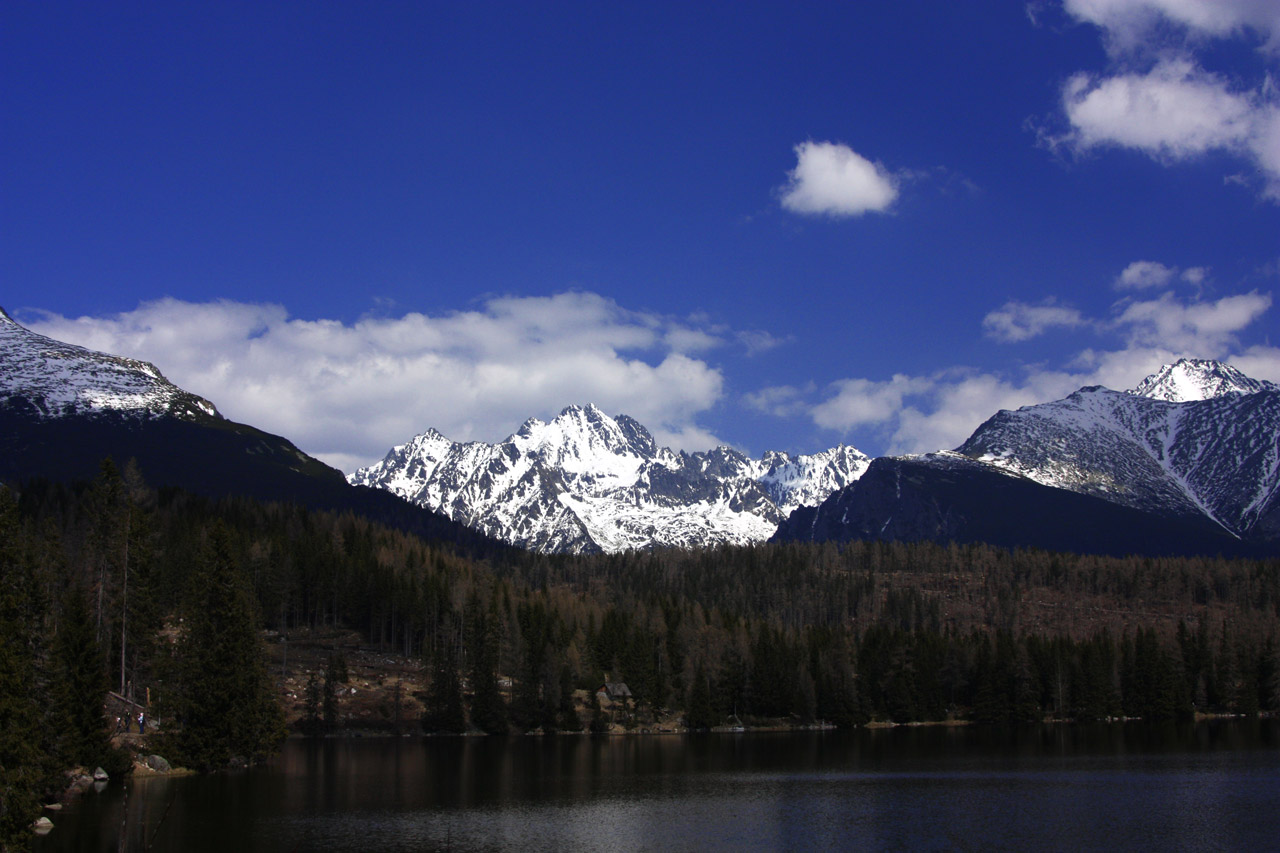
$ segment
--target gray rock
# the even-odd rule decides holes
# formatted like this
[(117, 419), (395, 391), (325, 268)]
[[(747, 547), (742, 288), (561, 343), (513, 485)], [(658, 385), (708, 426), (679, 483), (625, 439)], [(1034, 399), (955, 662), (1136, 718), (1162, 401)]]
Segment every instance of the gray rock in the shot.
[(96, 781), (107, 781), (110, 777), (103, 768), (97, 767), (93, 773), (93, 779)]
[(158, 755), (154, 754), (149, 756), (145, 759), (145, 763), (149, 768), (158, 772), (170, 772), (172, 768), (169, 762), (164, 758)]

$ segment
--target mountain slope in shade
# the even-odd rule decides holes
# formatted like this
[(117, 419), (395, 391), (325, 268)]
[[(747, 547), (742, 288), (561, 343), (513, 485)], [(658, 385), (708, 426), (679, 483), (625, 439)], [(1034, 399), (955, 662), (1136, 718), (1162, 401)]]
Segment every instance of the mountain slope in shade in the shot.
[(817, 455), (795, 457), (774, 451), (758, 461), (726, 446), (694, 455), (659, 447), (644, 426), (624, 414), (612, 418), (592, 405), (568, 407), (549, 423), (532, 418), (501, 444), (452, 442), (433, 429), (394, 449), (380, 462), (351, 474), (350, 483), (383, 488), (514, 545), (545, 552), (609, 552), (656, 547), (701, 547), (726, 543), (741, 544), (766, 540), (784, 518), (799, 505), (816, 502), (860, 476), (870, 460), (855, 449), (841, 446)]
[(832, 495), (817, 508), (801, 508), (779, 527), (774, 541), (824, 541), (879, 540), (983, 543), (1004, 547), (1122, 556), (1131, 554), (1162, 555), (1254, 553), (1217, 526), (1203, 519), (1177, 519), (1120, 506), (1102, 499), (1049, 486), (953, 452), (943, 452), (921, 456), (877, 458), (859, 481)]
[(397, 528), (457, 544), (473, 552), (497, 551), (499, 544), (441, 516), (377, 490), (351, 487), (341, 472), (305, 454), (286, 439), (222, 417), (213, 404), (170, 383), (154, 366), (142, 361), (92, 351), (31, 333), (0, 310), (0, 482), (15, 483), (34, 478), (68, 481), (93, 479), (103, 458), (111, 457), (120, 464), (135, 458), (146, 481), (154, 487), (175, 486), (210, 497), (241, 496), (270, 501), (293, 501), (318, 509), (349, 510)]

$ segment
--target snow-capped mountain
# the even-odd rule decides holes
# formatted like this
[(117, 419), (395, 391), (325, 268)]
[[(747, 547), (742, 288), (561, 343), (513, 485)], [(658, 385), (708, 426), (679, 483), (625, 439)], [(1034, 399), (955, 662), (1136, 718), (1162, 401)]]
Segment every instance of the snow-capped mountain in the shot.
[(1190, 518), (1208, 517), (1239, 538), (1280, 535), (1280, 386), (1251, 379), (1219, 362), (1185, 360), (1166, 366), (1130, 391), (1122, 393), (1095, 386), (1083, 388), (1063, 400), (1001, 412), (986, 422), (957, 451), (1046, 485), (1091, 495), (1140, 510)]
[(154, 487), (173, 486), (208, 496), (236, 495), (271, 501), (297, 502), (312, 508), (352, 512), (477, 553), (488, 553), (504, 547), (463, 526), (378, 490), (352, 488), (342, 473), (305, 454), (286, 439), (222, 417), (212, 403), (169, 382), (152, 364), (59, 342), (26, 330), (0, 309), (0, 482), (15, 485), (34, 478), (82, 482), (96, 477), (103, 459), (111, 456), (119, 466), (135, 459), (145, 480)]
[(172, 384), (151, 363), (93, 351), (36, 334), (21, 326), (0, 308), (0, 363), (5, 367), (0, 376), (0, 405), (20, 405), (43, 417), (112, 413), (153, 417), (165, 415), (188, 418), (200, 417), (221, 418), (213, 404)]
[(656, 547), (696, 547), (726, 543), (743, 544), (768, 539), (783, 519), (799, 505), (814, 504), (860, 476), (871, 460), (846, 445), (805, 457), (771, 451), (758, 461), (726, 446), (694, 455), (659, 447), (644, 426), (624, 414), (612, 418), (593, 405), (568, 407), (549, 423), (532, 418), (501, 444), (453, 442), (432, 429), (391, 450), (383, 460), (349, 476), (350, 483), (380, 487), (514, 545), (545, 552), (609, 552)]
[(1187, 402), (1211, 399), (1233, 393), (1251, 394), (1269, 388), (1274, 389), (1278, 387), (1274, 383), (1250, 378), (1232, 366), (1218, 361), (1185, 358), (1162, 367), (1128, 392), (1135, 395), (1170, 402)]
[(1095, 386), (1083, 388), (1063, 400), (996, 413), (954, 452), (875, 459), (860, 480), (830, 496), (816, 508), (801, 508), (779, 527), (776, 540), (926, 539), (1111, 554), (1272, 554), (1280, 540), (1280, 385), (1254, 380), (1219, 362), (1185, 360), (1166, 366), (1130, 391), (1118, 392)]

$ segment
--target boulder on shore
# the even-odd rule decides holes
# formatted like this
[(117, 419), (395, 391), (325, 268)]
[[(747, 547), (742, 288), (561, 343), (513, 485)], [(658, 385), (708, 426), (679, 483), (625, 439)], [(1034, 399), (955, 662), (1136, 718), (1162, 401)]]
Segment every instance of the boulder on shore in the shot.
[(161, 756), (156, 754), (146, 756), (145, 763), (147, 767), (155, 771), (164, 773), (171, 772), (172, 768), (169, 762)]

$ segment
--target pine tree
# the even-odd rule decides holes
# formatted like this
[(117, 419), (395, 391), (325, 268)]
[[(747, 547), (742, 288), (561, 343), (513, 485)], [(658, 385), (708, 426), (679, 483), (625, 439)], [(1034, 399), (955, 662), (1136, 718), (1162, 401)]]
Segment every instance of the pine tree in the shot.
[(39, 734), (41, 708), (36, 687), (38, 630), (28, 567), (18, 552), (16, 514), (13, 500), (7, 488), (0, 487), (0, 650), (0, 752), (0, 849), (17, 848), (29, 834), (29, 826), (39, 815), (39, 797), (46, 782), (46, 769), (43, 765)]
[(568, 664), (563, 664), (560, 671), (559, 690), (560, 698), (558, 712), (555, 723), (556, 727), (561, 731), (576, 732), (582, 731), (583, 725), (573, 701), (573, 684), (572, 673)]
[(480, 612), (478, 604), (473, 605), (473, 620), (474, 652), (471, 656), (470, 680), (473, 692), (471, 715), (472, 725), (488, 734), (505, 734), (508, 730), (507, 709), (498, 687), (497, 670), (500, 647), (498, 616), (495, 603), (487, 614)]
[(83, 590), (74, 584), (64, 593), (60, 626), (55, 646), (56, 670), (54, 696), (58, 714), (64, 722), (64, 737), (61, 756), (67, 764), (89, 766), (104, 763), (109, 746), (109, 733), (103, 711), (104, 700), (109, 688), (101, 653), (95, 637), (94, 623)]
[(461, 687), (453, 644), (446, 641), (440, 643), (433, 657), (432, 678), (429, 687), (422, 723), (424, 731), (431, 733), (462, 733), (466, 731), (466, 722), (462, 704)]
[(182, 725), (173, 743), (180, 761), (197, 770), (209, 770), (227, 766), (235, 756), (252, 762), (268, 755), (284, 734), (283, 714), (275, 699), (258, 630), (256, 608), (250, 592), (248, 579), (232, 559), (228, 532), (220, 522), (210, 530), (190, 578), (184, 630), (178, 653), (179, 685), (175, 711)]
[(686, 726), (691, 730), (704, 730), (709, 729), (716, 725), (717, 719), (711, 700), (711, 693), (708, 679), (701, 663), (696, 668), (689, 694), (686, 718)]

